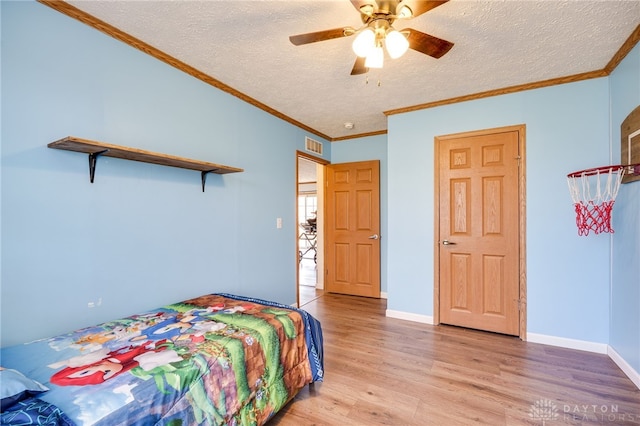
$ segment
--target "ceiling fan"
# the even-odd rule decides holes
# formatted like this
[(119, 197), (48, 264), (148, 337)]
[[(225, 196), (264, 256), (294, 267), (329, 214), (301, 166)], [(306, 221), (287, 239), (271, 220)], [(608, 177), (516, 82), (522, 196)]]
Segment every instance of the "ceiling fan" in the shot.
[(338, 38), (351, 36), (357, 34), (352, 46), (357, 57), (350, 75), (356, 75), (368, 72), (370, 68), (381, 68), (384, 56), (383, 44), (391, 58), (398, 58), (409, 48), (435, 58), (440, 58), (450, 50), (454, 44), (450, 42), (411, 28), (406, 28), (399, 31), (395, 30), (392, 25), (396, 20), (411, 19), (429, 11), (447, 2), (449, 0), (439, 1), (413, 0), (350, 0), (354, 7), (359, 11), (364, 25), (357, 29), (351, 26), (289, 36), (290, 41), (296, 46)]

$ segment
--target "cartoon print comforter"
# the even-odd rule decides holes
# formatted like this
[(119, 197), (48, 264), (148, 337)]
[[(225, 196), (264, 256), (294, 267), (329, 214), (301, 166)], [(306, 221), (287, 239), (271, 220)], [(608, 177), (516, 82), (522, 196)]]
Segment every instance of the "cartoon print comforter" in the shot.
[(174, 304), (152, 311), (27, 344), (2, 349), (2, 365), (19, 371), (51, 389), (37, 397), (58, 407), (78, 425), (184, 425), (201, 424), (224, 425), (261, 425), (280, 409), (304, 386), (323, 377), (322, 334), (319, 321), (304, 311), (272, 302), (223, 294), (211, 294)]

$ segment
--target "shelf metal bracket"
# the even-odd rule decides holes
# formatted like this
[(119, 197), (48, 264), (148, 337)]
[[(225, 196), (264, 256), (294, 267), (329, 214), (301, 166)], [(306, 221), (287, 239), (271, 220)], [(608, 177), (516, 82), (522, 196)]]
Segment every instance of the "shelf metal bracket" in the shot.
[(110, 150), (107, 149), (103, 149), (105, 150), (98, 151), (94, 153), (89, 153), (89, 158), (88, 156), (89, 162), (90, 182), (93, 183), (94, 181), (95, 169), (98, 156)]
[(208, 173), (212, 173), (217, 171), (221, 169), (216, 168), (214, 169), (203, 171), (201, 172), (202, 188), (202, 192), (205, 192), (206, 176)]

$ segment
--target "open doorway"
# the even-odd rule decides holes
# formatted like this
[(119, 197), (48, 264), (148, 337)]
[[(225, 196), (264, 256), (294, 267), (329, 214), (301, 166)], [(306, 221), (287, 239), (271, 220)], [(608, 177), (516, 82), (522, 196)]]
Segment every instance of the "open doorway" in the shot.
[(296, 195), (297, 234), (296, 245), (298, 260), (297, 280), (298, 306), (301, 306), (322, 295), (324, 286), (323, 275), (323, 211), (324, 165), (329, 163), (298, 151), (297, 160), (297, 172)]

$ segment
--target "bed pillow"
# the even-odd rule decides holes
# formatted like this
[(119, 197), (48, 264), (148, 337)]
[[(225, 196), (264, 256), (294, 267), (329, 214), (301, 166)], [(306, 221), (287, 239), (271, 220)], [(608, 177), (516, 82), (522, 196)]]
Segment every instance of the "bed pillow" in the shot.
[(39, 394), (48, 390), (48, 388), (36, 381), (28, 378), (16, 370), (10, 369), (5, 369), (0, 366), (0, 391), (1, 407), (2, 411), (19, 401), (30, 396)]

